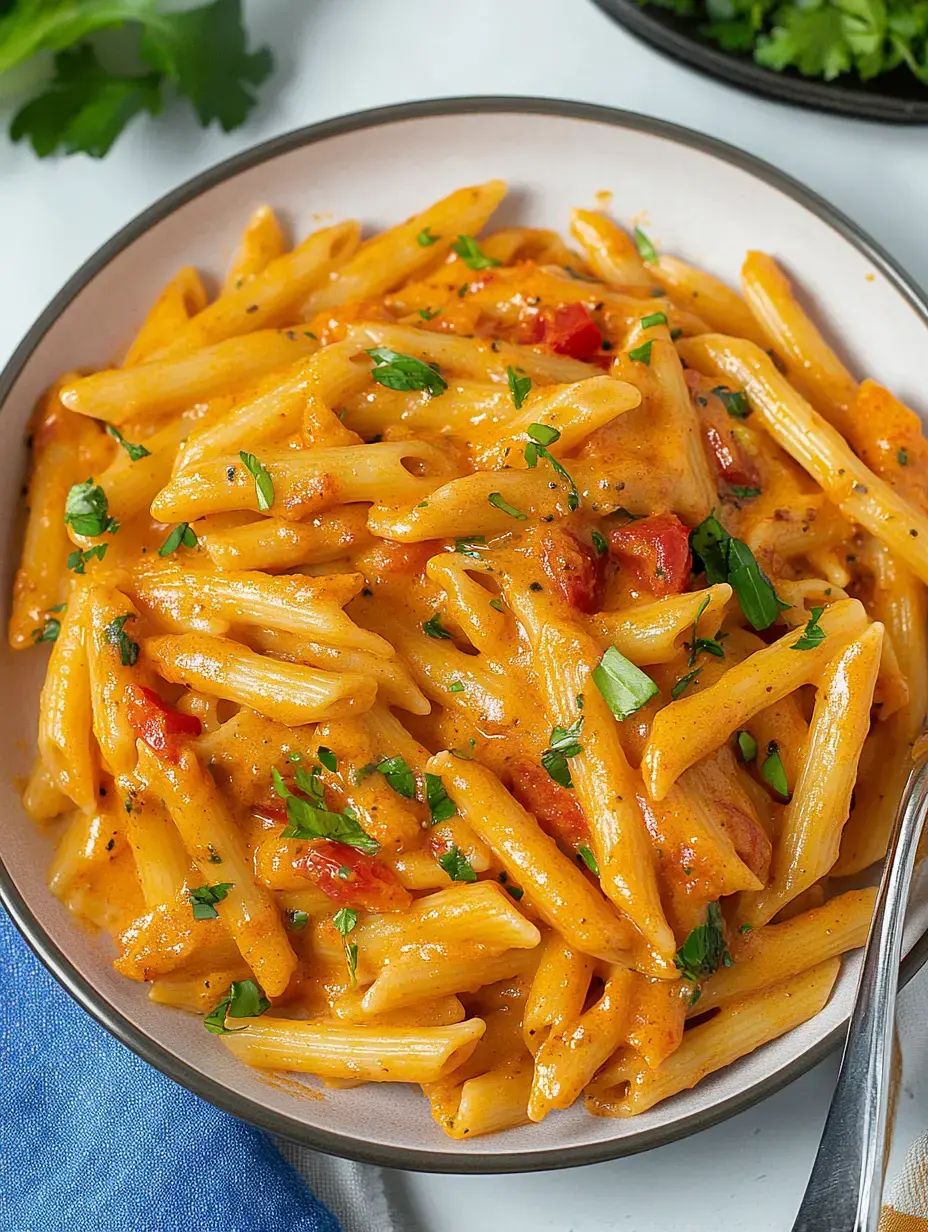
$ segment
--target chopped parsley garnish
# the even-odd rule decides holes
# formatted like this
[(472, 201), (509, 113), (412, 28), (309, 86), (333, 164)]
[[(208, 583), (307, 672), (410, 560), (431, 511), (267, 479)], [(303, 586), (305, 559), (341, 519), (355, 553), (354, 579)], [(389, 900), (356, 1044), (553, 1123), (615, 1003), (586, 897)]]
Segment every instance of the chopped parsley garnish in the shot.
[(675, 965), (681, 972), (684, 979), (694, 982), (711, 975), (722, 965), (729, 966), (733, 963), (726, 944), (723, 918), (718, 902), (708, 904), (706, 921), (691, 931), (675, 955)]
[(780, 755), (778, 746), (775, 741), (770, 741), (767, 746), (767, 755), (761, 767), (761, 775), (779, 796), (786, 799), (790, 796), (786, 773)]
[(427, 321), (431, 320), (441, 313), (442, 309), (440, 308), (433, 311), (426, 308), (420, 308), (418, 312), (419, 317)]
[(479, 535), (455, 538), (455, 553), (462, 554), (477, 559), (482, 559), (479, 550), (482, 547), (486, 547), (486, 537)]
[(488, 501), (491, 505), (499, 509), (515, 519), (522, 521), (527, 520), (527, 515), (517, 509), (506, 501), (500, 492), (494, 492), (489, 494)]
[(693, 553), (704, 570), (710, 584), (728, 582), (736, 593), (743, 613), (754, 628), (760, 630), (767, 628), (777, 619), (779, 612), (790, 606), (777, 598), (773, 585), (761, 569), (747, 544), (731, 536), (714, 516), (712, 514), (691, 532), (690, 542)]
[(423, 622), (422, 628), (428, 637), (435, 639), (452, 639), (452, 634), (441, 625), (440, 619), (441, 613), (437, 611), (427, 621)]
[(416, 792), (416, 783), (414, 773), (402, 756), (396, 755), (391, 757), (382, 759), (377, 766), (377, 770), (387, 781), (391, 788), (404, 798), (411, 799), (415, 798)]
[(380, 846), (359, 824), (356, 817), (346, 810), (341, 813), (332, 812), (325, 807), (323, 789), (316, 774), (307, 774), (305, 770), (298, 768), (295, 773), (296, 785), (311, 798), (305, 799), (290, 792), (277, 769), (273, 767), (272, 772), (275, 793), (286, 802), (288, 825), (282, 832), (281, 837), (307, 839), (326, 838), (358, 848), (368, 854), (375, 854)]
[(73, 485), (70, 489), (66, 498), (64, 519), (66, 524), (70, 525), (75, 533), (83, 536), (94, 537), (107, 533), (113, 534), (119, 529), (119, 523), (109, 515), (107, 498), (103, 488), (90, 478), (85, 482)]
[(818, 623), (819, 619), (824, 611), (824, 607), (812, 607), (810, 614), (810, 618), (798, 640), (791, 645), (792, 649), (801, 651), (810, 650), (820, 645), (826, 636), (826, 632)]
[(582, 843), (577, 849), (577, 853), (587, 867), (595, 876), (600, 877), (600, 872), (598, 863), (590, 847)]
[(647, 235), (639, 227), (635, 227), (633, 233), (636, 246), (639, 255), (644, 262), (649, 264), (658, 262), (658, 253), (654, 245)]
[(229, 992), (204, 1018), (204, 1027), (216, 1036), (247, 1029), (246, 1027), (236, 1028), (228, 1028), (225, 1024), (227, 1016), (233, 1018), (255, 1017), (264, 1014), (270, 1007), (270, 1003), (263, 995), (257, 984), (250, 979), (235, 981), (231, 984)]
[(182, 545), (189, 548), (196, 547), (198, 542), (196, 534), (187, 522), (180, 522), (171, 532), (158, 551), (159, 557), (165, 557), (172, 554)]
[(432, 825), (447, 821), (457, 813), (457, 808), (455, 803), (447, 794), (440, 776), (426, 773), (425, 778), (427, 803), (430, 810)]
[(758, 487), (750, 487), (735, 485), (730, 489), (732, 493), (737, 499), (746, 500), (755, 498), (762, 494), (762, 489)]
[(448, 689), (449, 693), (457, 694), (463, 692), (465, 689), (464, 683), (460, 680), (456, 680), (449, 685)]
[(489, 606), (494, 610), (502, 614), (504, 611), (504, 606), (501, 600), (496, 598), (490, 600)]
[(745, 923), (740, 926), (739, 931), (740, 934), (745, 935), (753, 931), (753, 926), (749, 923)]
[(337, 773), (337, 758), (334, 752), (326, 746), (320, 746), (317, 750), (317, 755), (320, 762), (324, 767), (332, 773)]
[(710, 603), (710, 596), (706, 594), (696, 614), (693, 625), (693, 639), (691, 643), (685, 644), (689, 651), (688, 666), (692, 668), (696, 662), (698, 654), (702, 651), (717, 657), (724, 657), (724, 650), (720, 642), (714, 638), (703, 638), (698, 636), (698, 627), (699, 621)]
[(146, 456), (150, 456), (150, 451), (141, 444), (134, 444), (126, 440), (125, 438), (116, 426), (112, 424), (105, 424), (105, 431), (116, 440), (121, 445), (128, 455), (131, 461), (137, 461)]
[(502, 262), (485, 254), (480, 248), (478, 243), (473, 237), (460, 235), (456, 241), (450, 247), (465, 263), (471, 269), (476, 271), (499, 266)]
[(668, 324), (668, 319), (665, 313), (661, 312), (657, 312), (646, 316), (641, 319), (640, 324), (642, 329), (650, 328), (655, 326)]
[(519, 410), (532, 387), (532, 379), (512, 366), (507, 366), (507, 373), (508, 385), (515, 409)]
[(118, 649), (121, 664), (127, 668), (135, 665), (139, 656), (139, 645), (128, 637), (124, 628), (126, 623), (131, 619), (135, 618), (132, 612), (113, 619), (105, 628), (104, 633), (107, 641)]
[(241, 450), (239, 455), (242, 462), (254, 479), (257, 499), (258, 511), (269, 511), (274, 503), (275, 496), (272, 478), (266, 468), (255, 455)]
[(447, 383), (440, 374), (436, 366), (385, 347), (374, 347), (366, 352), (375, 363), (371, 375), (373, 380), (384, 387), (400, 391), (427, 390), (432, 398), (447, 390)]
[(615, 647), (608, 647), (599, 664), (592, 672), (592, 679), (615, 717), (621, 721), (637, 711), (660, 692), (654, 682), (642, 671), (621, 654)]
[(698, 678), (702, 670), (701, 666), (693, 669), (677, 680), (672, 687), (671, 692), (671, 696), (673, 700), (678, 700), (685, 692), (689, 685)]
[(467, 858), (456, 844), (440, 856), (438, 862), (441, 867), (453, 881), (466, 882), (474, 882), (478, 879), (476, 872)]
[(748, 398), (743, 390), (733, 390), (721, 385), (716, 387), (711, 391), (723, 404), (728, 414), (736, 418), (745, 419), (750, 415), (751, 410)]
[(93, 559), (102, 560), (105, 556), (109, 545), (106, 542), (85, 550), (76, 549), (67, 556), (67, 565), (68, 569), (79, 575), (84, 575), (86, 563)]
[(746, 730), (741, 730), (737, 731), (736, 739), (741, 755), (745, 763), (753, 761), (757, 757), (758, 749), (758, 745), (756, 739)]
[(418, 245), (424, 247), (430, 246), (440, 240), (441, 236), (431, 234), (430, 227), (426, 226), (423, 230), (419, 232), (416, 238)]
[(309, 921), (309, 915), (305, 910), (295, 909), (288, 912), (287, 915), (289, 926), (293, 931), (301, 931), (305, 929)]
[(341, 908), (333, 918), (333, 922), (342, 938), (350, 982), (353, 988), (356, 984), (356, 973), (358, 957), (358, 945), (348, 941), (348, 937), (357, 925), (358, 919), (358, 912), (349, 908)]
[(35, 644), (46, 642), (51, 643), (56, 642), (60, 634), (61, 622), (54, 613), (59, 613), (66, 610), (67, 604), (62, 604), (50, 609), (43, 626), (33, 630), (32, 637)]
[(565, 788), (573, 788), (572, 779), (567, 759), (575, 756), (582, 752), (582, 745), (578, 742), (584, 720), (582, 715), (566, 729), (553, 727), (548, 747), (542, 755), (540, 763), (554, 781)]
[(591, 534), (592, 543), (595, 551), (598, 556), (606, 555), (608, 549), (608, 544), (606, 539), (598, 530), (594, 530)]
[(900, 448), (897, 452), (897, 461), (900, 466), (907, 466), (909, 460), (908, 451), (904, 448)]
[(529, 443), (525, 445), (524, 455), (529, 469), (535, 468), (540, 457), (548, 461), (556, 473), (568, 483), (570, 489), (567, 500), (569, 511), (575, 511), (579, 506), (579, 495), (573, 478), (558, 460), (551, 455), (547, 447), (560, 439), (560, 431), (548, 425), (533, 423), (528, 428)]
[(193, 917), (198, 920), (213, 919), (218, 918), (218, 913), (215, 908), (215, 904), (225, 899), (229, 890), (233, 887), (233, 883), (217, 883), (213, 885), (204, 885), (189, 891), (188, 897), (192, 907)]
[(628, 352), (629, 358), (634, 361), (649, 365), (651, 360), (651, 355), (653, 344), (653, 339), (645, 342), (634, 348)]

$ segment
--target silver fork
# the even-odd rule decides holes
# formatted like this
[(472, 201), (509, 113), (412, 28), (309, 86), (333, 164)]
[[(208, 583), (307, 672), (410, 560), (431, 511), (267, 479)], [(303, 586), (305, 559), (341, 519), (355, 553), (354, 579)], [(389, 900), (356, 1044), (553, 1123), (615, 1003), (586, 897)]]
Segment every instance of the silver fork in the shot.
[(880, 1211), (885, 1160), (895, 1009), (904, 922), (919, 840), (928, 812), (928, 759), (912, 768), (894, 824), (877, 898), (837, 1083), (816, 1158), (793, 1232), (876, 1232)]

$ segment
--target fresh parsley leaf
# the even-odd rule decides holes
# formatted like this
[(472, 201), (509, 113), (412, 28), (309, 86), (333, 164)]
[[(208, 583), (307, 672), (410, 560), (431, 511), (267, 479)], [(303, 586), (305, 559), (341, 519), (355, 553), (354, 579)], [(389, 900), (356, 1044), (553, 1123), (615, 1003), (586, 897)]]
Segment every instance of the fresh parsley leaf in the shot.
[(374, 382), (391, 389), (400, 391), (427, 390), (432, 398), (447, 390), (447, 383), (439, 373), (437, 367), (411, 356), (405, 355), (385, 347), (376, 347), (367, 350), (368, 356), (375, 360), (371, 375)]
[(122, 666), (130, 667), (135, 665), (139, 655), (139, 645), (130, 639), (124, 629), (125, 624), (131, 619), (135, 618), (131, 612), (113, 619), (105, 628), (104, 633), (107, 641), (118, 649)]
[(751, 409), (747, 396), (743, 390), (732, 390), (725, 386), (719, 385), (711, 391), (723, 404), (729, 415), (736, 418), (745, 419), (750, 415)]
[(631, 360), (647, 365), (650, 365), (653, 340), (649, 340), (628, 351), (628, 355)]
[(461, 851), (457, 845), (453, 845), (448, 851), (439, 856), (438, 862), (442, 869), (448, 874), (452, 881), (467, 882), (474, 882), (478, 879), (476, 872), (465, 855)]
[(430, 810), (432, 825), (447, 821), (457, 813), (457, 808), (455, 803), (447, 794), (440, 776), (426, 773), (425, 778), (427, 804)]
[(159, 557), (165, 557), (172, 554), (182, 545), (189, 548), (196, 547), (198, 542), (196, 534), (187, 522), (183, 522), (176, 525), (158, 551)]
[(430, 246), (440, 240), (441, 236), (431, 234), (430, 226), (426, 226), (423, 230), (419, 232), (416, 238), (418, 245), (424, 247)]
[(675, 964), (687, 981), (696, 982), (712, 974), (722, 965), (730, 966), (732, 961), (726, 943), (723, 918), (718, 902), (708, 904), (706, 921), (691, 931), (675, 955)]
[(309, 916), (306, 911), (298, 909), (288, 911), (287, 915), (289, 926), (293, 931), (301, 931), (305, 929), (309, 921)]
[(720, 642), (714, 638), (703, 638), (698, 635), (698, 628), (699, 622), (710, 602), (710, 596), (706, 594), (694, 618), (692, 642), (686, 644), (689, 650), (688, 665), (691, 669), (696, 663), (698, 654), (702, 651), (709, 653), (716, 657), (724, 657), (724, 650)]
[(532, 379), (512, 366), (507, 366), (507, 375), (508, 385), (515, 409), (519, 410), (532, 387)]
[(496, 598), (490, 600), (489, 605), (492, 609), (502, 614), (504, 611), (504, 606), (501, 600)]
[(459, 680), (456, 680), (449, 685), (448, 689), (449, 693), (455, 694), (464, 692), (465, 686), (463, 682)]
[(661, 312), (650, 314), (641, 319), (640, 324), (642, 329), (650, 328), (655, 326), (668, 324), (668, 319), (665, 313)]
[(452, 250), (462, 259), (469, 268), (475, 271), (500, 266), (500, 261), (483, 253), (475, 239), (469, 236), (460, 235), (457, 240), (451, 246)]
[(565, 788), (572, 788), (573, 784), (567, 759), (582, 753), (582, 745), (578, 742), (584, 720), (582, 715), (566, 729), (553, 727), (548, 748), (542, 753), (541, 764), (553, 780)]
[(750, 487), (735, 485), (730, 489), (732, 493), (737, 499), (746, 500), (755, 498), (762, 494), (762, 489), (758, 487)]
[(593, 853), (589, 846), (582, 844), (577, 848), (577, 853), (591, 872), (598, 877), (600, 876), (600, 869)]
[(433, 311), (427, 308), (420, 308), (418, 312), (419, 317), (426, 321), (429, 321), (433, 319), (442, 312), (441, 307)]
[(337, 773), (337, 758), (333, 751), (325, 746), (320, 746), (317, 750), (317, 755), (322, 765), (332, 773)]
[(597, 555), (601, 556), (606, 554), (608, 550), (608, 543), (604, 536), (597, 530), (591, 531), (591, 538), (594, 549)]
[(452, 634), (441, 625), (440, 618), (441, 613), (437, 611), (429, 619), (422, 624), (423, 631), (430, 637), (436, 639), (452, 639)]
[(701, 564), (710, 584), (728, 582), (736, 593), (743, 613), (756, 630), (766, 629), (777, 619), (779, 612), (789, 606), (778, 599), (772, 584), (760, 568), (746, 543), (730, 536), (715, 516), (711, 515), (691, 532), (690, 543), (697, 565)]
[(692, 682), (698, 678), (702, 671), (702, 667), (696, 667), (677, 680), (672, 687), (671, 692), (671, 696), (673, 700), (677, 700), (681, 697)]
[(396, 755), (389, 758), (382, 759), (377, 766), (377, 770), (382, 774), (389, 784), (399, 795), (408, 799), (416, 798), (416, 783), (414, 774), (402, 756)]
[(229, 1028), (225, 1025), (227, 1016), (232, 1018), (255, 1017), (264, 1014), (270, 1007), (270, 1003), (263, 995), (257, 984), (250, 979), (232, 983), (228, 994), (204, 1018), (204, 1027), (213, 1034), (221, 1035), (247, 1029), (246, 1027), (236, 1028)]
[(527, 515), (505, 501), (500, 492), (494, 492), (488, 495), (488, 502), (493, 506), (508, 514), (510, 516), (518, 520), (523, 521), (527, 520)]
[(118, 428), (112, 424), (106, 424), (105, 429), (110, 436), (112, 436), (125, 451), (133, 462), (150, 455), (150, 451), (141, 444), (134, 444), (126, 440)]
[(842, 12), (837, 5), (827, 0), (814, 5), (794, 3), (785, 4), (777, 10), (770, 33), (759, 38), (753, 55), (759, 64), (778, 71), (792, 66), (805, 76), (819, 76), (829, 81), (851, 69), (854, 57), (844, 32)]
[(341, 908), (333, 918), (333, 922), (343, 941), (350, 982), (353, 988), (356, 983), (356, 973), (358, 954), (358, 945), (348, 942), (347, 938), (357, 925), (358, 921), (358, 912), (349, 908)]
[(897, 461), (900, 466), (907, 466), (909, 459), (908, 451), (904, 448), (900, 448), (897, 452)]
[(767, 755), (761, 767), (761, 775), (777, 794), (787, 800), (790, 794), (785, 770), (780, 755), (778, 746), (775, 741), (769, 741), (767, 748)]
[(753, 761), (757, 757), (758, 749), (758, 745), (756, 739), (746, 730), (739, 730), (736, 737), (737, 743), (743, 759), (745, 763)]
[(106, 492), (90, 478), (85, 482), (73, 485), (70, 489), (66, 498), (64, 519), (66, 524), (70, 525), (76, 534), (89, 537), (94, 537), (107, 533), (114, 534), (120, 525), (109, 514)]
[(572, 477), (559, 461), (551, 455), (547, 447), (560, 439), (560, 431), (548, 425), (534, 423), (528, 426), (527, 434), (531, 438), (524, 451), (525, 459), (530, 470), (536, 466), (539, 457), (545, 458), (557, 474), (568, 483), (570, 489), (567, 502), (569, 510), (574, 511), (579, 507), (579, 494)]
[(259, 511), (267, 511), (271, 509), (274, 503), (275, 495), (272, 478), (266, 468), (254, 454), (240, 450), (239, 455), (242, 462), (254, 479), (257, 499), (257, 506)]
[(658, 253), (654, 245), (645, 233), (638, 227), (634, 227), (634, 238), (638, 254), (645, 263), (649, 264), (658, 262)]
[[(10, 128), (13, 141), (28, 138), (41, 158), (57, 150), (103, 157), (132, 118), (144, 110), (156, 116), (161, 110), (164, 87), (169, 84), (192, 103), (203, 126), (217, 120), (226, 131), (241, 124), (255, 101), (253, 89), (271, 72), (272, 60), (268, 50), (248, 54), (240, 0), (220, 0), (181, 12), (166, 12), (159, 0), (24, 0), (0, 0), (0, 73), (43, 50), (56, 52), (55, 74), (47, 89), (19, 110)], [(119, 26), (141, 30), (140, 58), (150, 71), (132, 75), (112, 73), (100, 63), (90, 45), (80, 41), (98, 30)]]
[(105, 557), (109, 544), (103, 543), (86, 550), (77, 549), (69, 554), (67, 558), (67, 568), (79, 575), (84, 575), (86, 563), (93, 559), (101, 560)]
[[(34, 644), (37, 644), (45, 642), (52, 643), (56, 642), (60, 634), (61, 623), (59, 619), (52, 615), (47, 615), (44, 624), (40, 627), (33, 630), (32, 635)], [(60, 608), (52, 610), (62, 610)]]
[(455, 552), (477, 559), (482, 559), (479, 548), (486, 547), (486, 537), (479, 535), (457, 538), (455, 541)]
[(272, 772), (275, 793), (286, 801), (288, 825), (282, 832), (281, 837), (307, 839), (326, 838), (358, 848), (368, 854), (376, 854), (380, 845), (360, 825), (355, 816), (350, 815), (347, 810), (341, 813), (334, 813), (323, 806), (320, 783), (320, 793), (312, 789), (311, 775), (302, 779), (297, 771), (297, 785), (304, 789), (302, 784), (309, 780), (307, 794), (313, 796), (313, 800), (306, 800), (290, 792), (277, 769), (273, 767)]
[(233, 887), (233, 883), (217, 883), (212, 885), (204, 885), (190, 890), (188, 895), (192, 908), (193, 917), (198, 920), (218, 918), (218, 913), (215, 908), (215, 904), (225, 899), (229, 890)]
[(592, 678), (613, 714), (619, 720), (624, 720), (641, 708), (659, 691), (654, 682), (642, 671), (621, 654), (615, 647), (608, 647), (599, 664), (592, 672)]
[(824, 607), (813, 607), (810, 614), (810, 618), (798, 640), (792, 644), (791, 649), (802, 651), (813, 649), (825, 639), (826, 633), (818, 623), (819, 619), (824, 611)]

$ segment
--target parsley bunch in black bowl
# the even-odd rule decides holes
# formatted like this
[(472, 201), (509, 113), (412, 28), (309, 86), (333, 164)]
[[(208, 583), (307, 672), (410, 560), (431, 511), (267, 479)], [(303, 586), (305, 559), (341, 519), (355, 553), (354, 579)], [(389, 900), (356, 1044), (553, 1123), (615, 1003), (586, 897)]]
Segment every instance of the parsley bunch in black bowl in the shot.
[(594, 0), (601, 8), (648, 42), (702, 70), (759, 93), (818, 108), (883, 120), (928, 122), (928, 2), (924, 0)]
[(171, 94), (187, 99), (203, 127), (217, 122), (226, 132), (242, 124), (257, 100), (256, 89), (269, 75), (274, 64), (267, 48), (250, 52), (239, 0), (218, 0), (186, 8), (156, 0), (0, 0), (0, 96), (25, 91), (26, 64), (34, 63), (40, 79), (28, 99), (13, 116), (9, 134), (14, 141), (28, 140), (40, 158), (56, 152), (104, 157), (129, 122), (142, 112), (158, 115)]

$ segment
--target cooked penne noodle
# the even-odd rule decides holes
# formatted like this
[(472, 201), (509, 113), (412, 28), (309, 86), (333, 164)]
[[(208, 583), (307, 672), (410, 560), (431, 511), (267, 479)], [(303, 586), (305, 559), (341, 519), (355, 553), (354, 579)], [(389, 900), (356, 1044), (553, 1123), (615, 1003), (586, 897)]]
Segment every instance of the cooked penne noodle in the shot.
[(587, 210), (575, 209), (571, 214), (570, 232), (581, 246), (592, 271), (604, 282), (612, 286), (653, 288), (656, 284), (655, 276), (642, 261), (632, 240), (624, 231), (602, 213)]
[(223, 286), (223, 293), (236, 290), (262, 271), (285, 251), (285, 240), (278, 220), (272, 208), (262, 204), (254, 210), (242, 234), (242, 238), (230, 264)]
[(117, 425), (134, 418), (147, 418), (182, 410), (263, 376), (316, 350), (319, 344), (302, 329), (261, 330), (242, 338), (231, 338), (189, 355), (148, 361), (127, 369), (111, 369), (73, 380), (62, 388), (61, 400), (71, 411)]
[(455, 946), (435, 945), (407, 955), (402, 955), (386, 964), (365, 994), (361, 1004), (366, 1015), (380, 1014), (434, 997), (475, 991), (485, 985), (519, 976), (531, 969), (534, 961), (532, 950), (523, 948), (507, 950), (501, 954), (483, 946), (469, 943)]
[(293, 522), (273, 517), (265, 517), (239, 525), (225, 527), (213, 524), (213, 520), (205, 519), (197, 525), (198, 540), (218, 570), (259, 569), (268, 572), (284, 571), (296, 567), (325, 563), (342, 558), (353, 547), (363, 547), (373, 541), (367, 531), (367, 509), (361, 506), (348, 506), (317, 515), (304, 522)]
[(143, 652), (165, 679), (222, 699), (250, 707), (272, 719), (295, 726), (368, 709), (373, 703), (376, 693), (376, 680), (357, 673), (333, 673), (256, 654), (233, 640), (199, 633), (145, 639)]
[(183, 268), (167, 283), (150, 310), (127, 352), (122, 366), (128, 368), (144, 362), (169, 344), (178, 333), (186, 327), (189, 320), (204, 309), (207, 301), (207, 294), (201, 278), (194, 268), (188, 266)]
[(68, 609), (61, 620), (61, 628), (53, 648), (39, 705), (38, 743), (43, 765), (47, 770), (49, 782), (87, 813), (96, 806), (99, 787), (99, 768), (93, 740), (93, 707), (88, 648), (90, 635), (89, 628), (92, 600), (87, 588), (78, 584), (73, 587)]
[(711, 331), (747, 338), (763, 346), (767, 345), (766, 337), (745, 301), (740, 295), (714, 276), (692, 266), (674, 256), (661, 253), (653, 269), (654, 279), (667, 289), (670, 296), (680, 305), (698, 313), (704, 320)]
[(732, 594), (731, 587), (722, 583), (698, 592), (671, 596), (653, 603), (643, 604), (620, 611), (602, 611), (587, 618), (587, 627), (604, 648), (612, 646), (638, 666), (668, 662), (679, 652), (681, 640), (691, 633), (698, 613), (701, 635), (713, 637), (717, 634), (726, 606)]
[(558, 932), (550, 929), (544, 936), (539, 958), (523, 1013), (523, 1035), (526, 1046), (534, 1056), (547, 1037), (548, 1029), (556, 1030), (580, 1017), (587, 995), (594, 969), (594, 961), (590, 956), (575, 948), (568, 946)]

